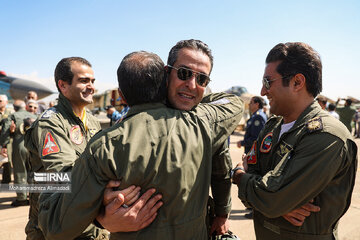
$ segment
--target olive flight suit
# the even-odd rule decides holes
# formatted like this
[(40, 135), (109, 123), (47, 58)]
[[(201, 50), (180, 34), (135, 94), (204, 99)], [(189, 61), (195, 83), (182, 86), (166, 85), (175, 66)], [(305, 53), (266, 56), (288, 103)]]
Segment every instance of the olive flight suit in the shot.
[[(85, 123), (78, 117), (73, 112), (70, 102), (61, 94), (59, 96), (58, 105), (48, 109), (35, 121), (25, 135), (25, 145), (30, 154), (30, 164), (32, 172), (60, 172), (70, 171), (74, 162), (84, 150), (88, 141), (100, 130), (100, 125), (98, 121), (90, 112), (86, 112), (86, 118)], [(42, 232), (38, 227), (38, 201), (39, 193), (30, 193), (30, 203), (29, 220), (25, 230), (27, 235), (27, 239), (35, 240), (44, 239)], [(91, 224), (80, 237), (80, 231), (77, 239), (105, 239), (103, 231)]]
[[(11, 139), (9, 144), (6, 145), (8, 156), (8, 162), (3, 164), (3, 170), (2, 179), (1, 183), (6, 184), (10, 183), (11, 181), (11, 162), (12, 158), (11, 157), (12, 151), (12, 147), (11, 145), (12, 139)], [(14, 112), (10, 109), (6, 108), (3, 114), (0, 111), (0, 134), (3, 123), (5, 123), (5, 122), (9, 115), (10, 115)]]
[(349, 106), (345, 106), (343, 107), (338, 107), (337, 106), (336, 111), (339, 115), (339, 119), (348, 129), (351, 133), (352, 127), (351, 128), (351, 123), (353, 120), (354, 116), (356, 112), (357, 111)]
[[(279, 138), (280, 129), (283, 122), (282, 117), (274, 117), (269, 119), (247, 157), (248, 171), (240, 179), (238, 196), (247, 206), (251, 206), (254, 210), (254, 226), (257, 239), (276, 240), (286, 239), (323, 240), (337, 239), (337, 225), (339, 220), (349, 208), (354, 185), (357, 165), (357, 147), (346, 127), (328, 113), (322, 110), (318, 103), (314, 101), (298, 118), (291, 129)], [(307, 203), (313, 199), (315, 204), (321, 208), (320, 212), (314, 213), (307, 217), (301, 227), (294, 226), (284, 219), (283, 215)]]
[(90, 142), (81, 157), (76, 161), (72, 171), (72, 192), (68, 194), (55, 193), (51, 195), (41, 194), (40, 201), (39, 224), (48, 239), (70, 239), (84, 229), (98, 214), (102, 204), (103, 194), (107, 182), (111, 179), (121, 179), (121, 189), (133, 184), (141, 187), (143, 191), (153, 187), (164, 196), (162, 200), (164, 204), (159, 210), (156, 219), (149, 227), (136, 232), (111, 233), (111, 239), (163, 239), (184, 240), (188, 239), (207, 240), (207, 233), (205, 222), (206, 206), (209, 192), (212, 164), (211, 158), (216, 151), (223, 147), (223, 143), (236, 127), (242, 116), (243, 104), (239, 97), (223, 93), (206, 96), (212, 99), (206, 104), (202, 103), (190, 111), (184, 111), (168, 108), (160, 103), (151, 103), (132, 106), (127, 115), (122, 121), (96, 135)]
[[(14, 173), (14, 184), (27, 184), (27, 180), (26, 155), (27, 150), (24, 146), (24, 133), (23, 129), (24, 119), (29, 118), (36, 119), (37, 116), (29, 112), (24, 109), (20, 109), (20, 110), (12, 114), (8, 117), (3, 125), (1, 133), (0, 144), (5, 148), (9, 143), (12, 136), (12, 162)], [(22, 201), (27, 200), (27, 192), (25, 191), (19, 192), (18, 190), (17, 195), (17, 200)], [(13, 121), (16, 126), (15, 132), (10, 134), (10, 126)]]

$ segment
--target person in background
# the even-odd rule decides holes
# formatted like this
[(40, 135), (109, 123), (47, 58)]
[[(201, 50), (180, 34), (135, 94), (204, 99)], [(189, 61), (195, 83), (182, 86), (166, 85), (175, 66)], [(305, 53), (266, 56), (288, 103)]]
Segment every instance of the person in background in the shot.
[[(244, 139), (238, 142), (237, 145), (240, 149), (243, 145), (245, 149), (244, 154), (248, 154), (254, 142), (257, 138), (260, 132), (263, 128), (267, 120), (267, 117), (263, 110), (264, 104), (264, 100), (262, 97), (258, 96), (253, 96), (249, 104), (249, 108), (251, 115), (250, 119), (247, 122), (245, 132)], [(250, 208), (246, 208), (251, 211), (251, 212), (244, 215), (246, 218), (251, 219), (253, 218), (253, 212)]]
[(356, 110), (351, 107), (352, 103), (352, 100), (350, 99), (342, 99), (345, 100), (345, 106), (343, 107), (339, 107), (337, 106), (339, 102), (341, 99), (339, 98), (336, 103), (336, 111), (339, 115), (340, 120), (348, 129), (350, 133), (352, 133), (352, 129), (351, 122), (353, 121)]
[[(10, 143), (6, 146), (7, 152), (6, 156), (5, 154), (1, 156), (1, 160), (0, 167), (2, 166), (3, 168), (2, 179), (1, 183), (3, 184), (7, 184), (11, 182), (11, 151), (12, 153), (11, 143)], [(9, 115), (13, 114), (13, 110), (7, 107), (8, 102), (8, 98), (6, 95), (2, 94), (0, 96), (0, 135), (1, 133), (1, 129), (4, 122), (5, 122)]]
[(316, 98), (316, 99), (323, 110), (326, 110), (327, 100), (325, 97), (320, 96)]
[[(20, 100), (15, 100), (14, 105), (14, 109), (17, 109), (17, 111), (9, 116), (3, 125), (0, 137), (0, 144), (2, 147), (2, 154), (7, 154), (7, 150), (6, 146), (10, 143), (10, 139), (12, 138), (12, 161), (14, 172), (14, 184), (27, 184), (27, 173), (28, 171), (26, 167), (27, 163), (27, 151), (24, 145), (24, 119), (29, 118), (35, 119), (37, 115), (33, 114), (34, 110), (29, 108), (29, 104), (26, 105), (24, 101)], [(14, 207), (29, 205), (29, 201), (27, 198), (27, 191), (17, 191), (17, 199), (10, 204)]]
[(335, 104), (330, 103), (328, 107), (329, 114), (333, 116), (337, 119), (339, 120), (339, 114), (335, 111), (336, 107)]

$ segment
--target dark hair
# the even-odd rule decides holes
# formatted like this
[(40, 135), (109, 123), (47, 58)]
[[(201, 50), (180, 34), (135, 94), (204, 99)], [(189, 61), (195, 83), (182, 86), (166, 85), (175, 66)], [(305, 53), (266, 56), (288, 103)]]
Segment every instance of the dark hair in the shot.
[(177, 60), (179, 51), (183, 48), (187, 48), (197, 50), (202, 52), (208, 56), (210, 60), (211, 65), (210, 74), (213, 67), (213, 57), (210, 49), (207, 44), (199, 40), (189, 39), (191, 40), (184, 40), (177, 42), (175, 46), (172, 47), (169, 53), (167, 64), (173, 66)]
[(129, 106), (153, 102), (163, 102), (166, 98), (166, 90), (165, 73), (164, 64), (160, 57), (153, 53), (142, 51), (131, 53), (124, 57), (117, 71), (117, 74), (119, 87)]
[(266, 60), (266, 64), (277, 61), (281, 61), (277, 68), (277, 72), (284, 77), (282, 81), (284, 87), (289, 85), (290, 77), (300, 73), (304, 75), (306, 80), (306, 90), (310, 93), (315, 97), (322, 91), (322, 66), (321, 59), (318, 53), (311, 47), (307, 44), (299, 42), (290, 42), (286, 43), (281, 43), (276, 45), (268, 54)]
[(330, 103), (328, 106), (329, 111), (334, 111), (336, 107), (335, 104)]
[(259, 109), (262, 109), (263, 108), (265, 104), (263, 103), (265, 103), (263, 98), (259, 96), (256, 96), (252, 97), (252, 98), (254, 102), (254, 103), (258, 103), (259, 105)]
[(321, 97), (317, 97), (316, 101), (317, 99), (317, 101), (322, 103), (322, 104), (326, 105), (327, 101), (327, 99), (323, 97), (319, 96)]
[(352, 102), (352, 100), (350, 99), (346, 99), (346, 104), (347, 106), (351, 106)]
[(58, 81), (61, 80), (65, 81), (66, 82), (71, 85), (72, 84), (72, 80), (74, 76), (74, 75), (71, 69), (71, 65), (73, 62), (77, 62), (87, 66), (92, 67), (92, 66), (86, 59), (79, 57), (67, 57), (69, 58), (64, 58), (60, 60), (55, 69), (54, 75), (55, 79), (56, 86), (59, 92), (61, 92), (59, 87), (58, 86)]

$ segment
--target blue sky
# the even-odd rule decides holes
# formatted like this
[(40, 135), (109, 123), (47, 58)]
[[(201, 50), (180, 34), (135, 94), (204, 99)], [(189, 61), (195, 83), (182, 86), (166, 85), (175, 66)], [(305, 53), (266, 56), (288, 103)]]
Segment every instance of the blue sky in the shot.
[(309, 44), (320, 53), (323, 63), (323, 94), (335, 100), (339, 97), (353, 96), (360, 99), (359, 83), (360, 31), (360, 1), (354, 0), (335, 1), (329, 0), (275, 1), (245, 1), (237, 0), (211, 1), (188, 1), (102, 0), (70, 0), (0, 0), (0, 27), (1, 31), (0, 44), (1, 49), (0, 68), (10, 75), (37, 81), (56, 91), (53, 76), (54, 67), (61, 58), (71, 56), (81, 56), (92, 62), (96, 80), (96, 87), (100, 92), (116, 86), (116, 69), (124, 56), (133, 51), (144, 50), (156, 53), (166, 62), (169, 50), (179, 40), (194, 38), (206, 42), (213, 51), (214, 63), (210, 86), (215, 91), (225, 90), (236, 85), (244, 86), (253, 94), (260, 94), (261, 80), (265, 65), (265, 58), (270, 49), (278, 43), (283, 42), (301, 41)]

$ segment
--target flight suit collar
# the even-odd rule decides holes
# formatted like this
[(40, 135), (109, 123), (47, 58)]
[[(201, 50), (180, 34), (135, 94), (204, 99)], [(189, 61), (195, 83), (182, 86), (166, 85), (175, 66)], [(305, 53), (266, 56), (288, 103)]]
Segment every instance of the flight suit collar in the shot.
[(64, 94), (59, 93), (58, 108), (62, 111), (67, 115), (72, 118), (76, 120), (75, 121), (83, 127), (83, 123), (79, 117), (74, 114), (72, 107), (69, 100), (63, 95)]
[(300, 115), (296, 121), (293, 127), (293, 129), (297, 128), (304, 125), (305, 124), (321, 111), (323, 110), (315, 99)]
[(156, 103), (148, 103), (132, 106), (131, 105), (130, 109), (126, 115), (124, 119), (132, 116), (141, 112), (147, 111), (153, 109), (162, 108), (166, 107), (166, 105), (162, 103), (158, 102)]

